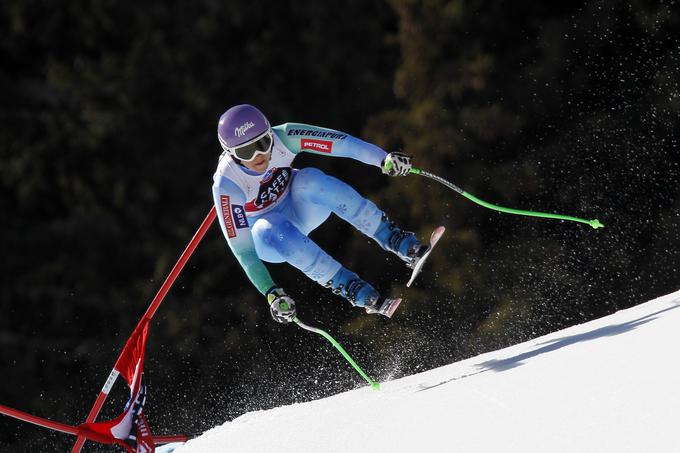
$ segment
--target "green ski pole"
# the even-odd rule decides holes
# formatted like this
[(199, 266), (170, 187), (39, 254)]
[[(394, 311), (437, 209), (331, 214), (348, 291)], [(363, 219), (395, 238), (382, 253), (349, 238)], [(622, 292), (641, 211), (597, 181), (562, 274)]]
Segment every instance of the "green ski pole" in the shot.
[(374, 390), (380, 390), (380, 384), (369, 377), (345, 350), (330, 334), (320, 329), (306, 325), (296, 317), (293, 321), (300, 327), (308, 331), (319, 334), (329, 341), (343, 356), (352, 367), (369, 383)]
[(557, 214), (530, 211), (508, 208), (492, 204), (478, 198), (473, 195), (468, 193), (454, 184), (438, 176), (423, 170), (416, 168), (411, 168), (410, 173), (423, 176), (438, 182), (457, 192), (470, 200), (486, 208), (506, 213), (519, 215), (564, 220), (578, 222), (587, 224), (596, 229), (605, 227), (597, 219), (591, 220), (587, 220), (575, 217)]

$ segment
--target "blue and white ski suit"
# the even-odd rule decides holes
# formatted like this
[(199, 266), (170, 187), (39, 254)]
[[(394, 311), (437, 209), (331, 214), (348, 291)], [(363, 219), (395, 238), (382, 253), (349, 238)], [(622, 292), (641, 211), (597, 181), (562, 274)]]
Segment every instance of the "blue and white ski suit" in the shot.
[(226, 153), (221, 158), (214, 176), (213, 195), (220, 225), (229, 246), (254, 286), (263, 294), (276, 286), (263, 262), (277, 263), (288, 262), (318, 283), (326, 285), (343, 266), (306, 236), (334, 213), (361, 231), (383, 245), (385, 238), (376, 233), (383, 221), (383, 213), (374, 203), (358, 194), (351, 186), (315, 168), (293, 169), (292, 164), (297, 154), (303, 151), (334, 157), (348, 157), (379, 168), (386, 154), (381, 148), (339, 131), (297, 123), (288, 123), (273, 127), (273, 147), (268, 169), (263, 173), (257, 173), (242, 166)]

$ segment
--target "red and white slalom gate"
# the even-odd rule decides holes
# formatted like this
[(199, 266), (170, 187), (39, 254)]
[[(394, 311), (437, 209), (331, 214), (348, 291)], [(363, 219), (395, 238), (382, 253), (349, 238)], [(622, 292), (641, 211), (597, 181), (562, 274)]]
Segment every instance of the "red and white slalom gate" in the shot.
[[(79, 453), (87, 440), (108, 444), (117, 444), (126, 448), (129, 452), (138, 453), (153, 452), (156, 444), (187, 441), (190, 437), (185, 435), (167, 436), (152, 436), (143, 413), (143, 407), (146, 397), (146, 392), (143, 380), (144, 351), (149, 324), (155, 313), (196, 248), (215, 219), (217, 211), (212, 207), (156, 295), (127, 342), (87, 417), (83, 424), (76, 426), (56, 422), (1, 405), (0, 413), (53, 430), (78, 436), (71, 453)], [(122, 375), (126, 381), (131, 391), (130, 400), (123, 413), (114, 420), (94, 423), (117, 378)]]

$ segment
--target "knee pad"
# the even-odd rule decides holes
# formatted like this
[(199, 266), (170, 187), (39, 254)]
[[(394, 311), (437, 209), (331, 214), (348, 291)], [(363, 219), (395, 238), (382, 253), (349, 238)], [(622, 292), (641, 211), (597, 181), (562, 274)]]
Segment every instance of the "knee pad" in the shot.
[(283, 247), (288, 243), (295, 240), (301, 234), (293, 224), (288, 219), (283, 218), (272, 221), (268, 219), (263, 219), (256, 221), (251, 230), (252, 234), (260, 239), (261, 242), (279, 251)]

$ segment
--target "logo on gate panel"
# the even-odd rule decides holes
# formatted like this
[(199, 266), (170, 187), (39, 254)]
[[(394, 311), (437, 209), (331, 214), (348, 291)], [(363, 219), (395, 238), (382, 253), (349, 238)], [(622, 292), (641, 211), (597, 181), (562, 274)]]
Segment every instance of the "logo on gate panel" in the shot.
[(221, 199), (221, 210), (222, 214), (225, 224), (227, 232), (228, 237), (232, 238), (236, 237), (236, 232), (234, 226), (230, 204), (230, 197), (222, 194)]
[(332, 152), (333, 141), (310, 139), (301, 139), (301, 149), (308, 149), (321, 152), (328, 153)]
[(231, 210), (232, 211), (235, 228), (239, 229), (248, 228), (248, 223), (243, 206), (237, 205), (232, 205)]

